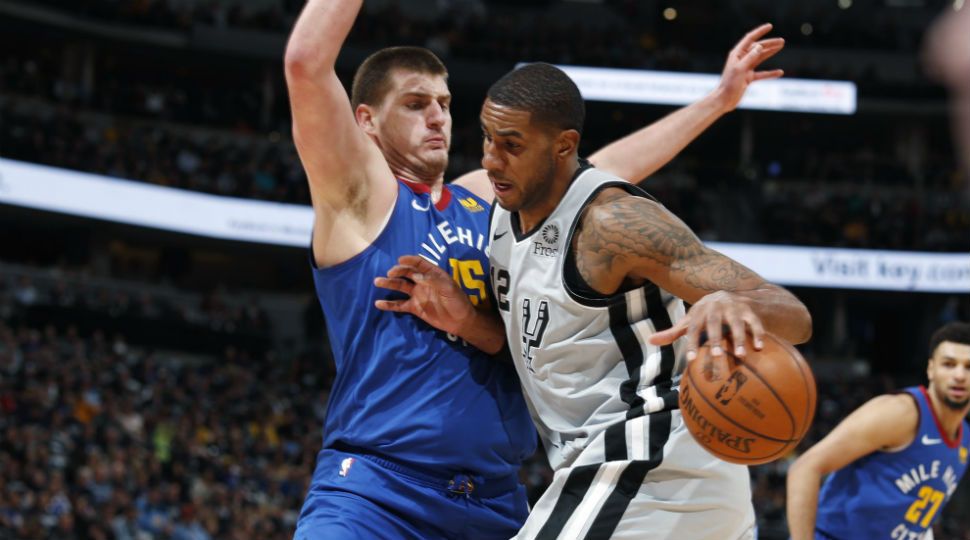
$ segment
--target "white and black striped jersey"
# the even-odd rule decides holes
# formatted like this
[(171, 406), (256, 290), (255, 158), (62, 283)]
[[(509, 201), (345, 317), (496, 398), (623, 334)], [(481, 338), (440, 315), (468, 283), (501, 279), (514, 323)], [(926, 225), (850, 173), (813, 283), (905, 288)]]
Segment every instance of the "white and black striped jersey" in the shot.
[(685, 314), (682, 301), (649, 282), (638, 288), (604, 298), (582, 284), (569, 248), (582, 210), (605, 187), (620, 187), (635, 195), (649, 197), (642, 190), (614, 176), (589, 167), (581, 168), (558, 207), (532, 231), (521, 232), (517, 215), (495, 205), (491, 222), (491, 280), (505, 325), (510, 349), (529, 405), (553, 468), (568, 466), (589, 441), (608, 426), (657, 411), (676, 408), (675, 385), (683, 366), (679, 340), (675, 346), (658, 347), (647, 343), (652, 333), (668, 328)]

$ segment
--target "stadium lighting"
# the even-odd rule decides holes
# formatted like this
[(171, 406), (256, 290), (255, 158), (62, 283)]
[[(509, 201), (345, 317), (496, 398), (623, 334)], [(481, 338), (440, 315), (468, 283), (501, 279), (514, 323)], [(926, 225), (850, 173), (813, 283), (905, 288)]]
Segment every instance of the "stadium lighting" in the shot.
[[(0, 158), (0, 203), (175, 232), (228, 240), (308, 248), (314, 212), (309, 206), (225, 197), (125, 180)], [(739, 261), (771, 281), (790, 286), (946, 293), (970, 293), (970, 257), (965, 253), (940, 253), (708, 242), (709, 246)]]
[[(714, 89), (720, 80), (720, 75), (661, 71), (558, 65), (576, 82), (585, 100), (596, 101), (672, 105), (686, 105), (699, 99)], [(849, 81), (818, 80), (786, 78), (760, 81), (751, 85), (739, 105), (740, 109), (771, 110), (778, 111), (851, 115), (855, 113), (857, 105), (857, 86)]]

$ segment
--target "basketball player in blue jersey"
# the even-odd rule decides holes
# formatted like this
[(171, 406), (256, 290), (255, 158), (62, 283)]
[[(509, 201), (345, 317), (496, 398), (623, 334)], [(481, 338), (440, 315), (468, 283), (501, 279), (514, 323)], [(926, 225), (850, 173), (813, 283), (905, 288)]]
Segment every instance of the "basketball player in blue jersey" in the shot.
[[(909, 387), (898, 393), (876, 397), (850, 414), (827, 436), (798, 459), (789, 470), (787, 481), (787, 513), (792, 540), (924, 540), (932, 538), (932, 527), (966, 470), (970, 443), (970, 428), (965, 419), (970, 409), (970, 323), (952, 322), (936, 331), (929, 342), (928, 387)], [(830, 474), (828, 478), (819, 493), (821, 476)]]
[[(527, 514), (525, 493), (516, 476), (521, 462), (534, 451), (535, 434), (512, 367), (490, 358), (503, 347), (504, 339), (485, 333), (460, 339), (414, 318), (380, 311), (374, 305), (390, 296), (372, 285), (373, 280), (391, 268), (402, 254), (417, 253), (455, 280), (465, 300), (483, 310), (493, 303), (488, 291), (488, 219), (491, 188), (485, 171), (472, 172), (445, 186), (443, 181), (451, 135), (450, 98), (444, 65), (425, 48), (388, 48), (366, 59), (355, 76), (350, 100), (334, 71), (335, 60), (361, 6), (361, 0), (310, 0), (301, 14), (286, 48), (285, 69), (293, 116), (293, 136), (308, 177), (315, 214), (312, 243), (313, 276), (334, 351), (337, 373), (330, 395), (323, 445), (295, 534), (295, 539), (424, 538), (509, 538), (521, 525)], [(783, 47), (782, 39), (761, 39), (772, 27), (765, 25), (747, 34), (727, 61), (721, 84), (711, 95), (592, 155), (597, 165), (627, 178), (640, 179), (654, 172), (721, 115), (735, 107), (751, 80), (781, 76), (779, 71), (756, 72), (758, 65)]]

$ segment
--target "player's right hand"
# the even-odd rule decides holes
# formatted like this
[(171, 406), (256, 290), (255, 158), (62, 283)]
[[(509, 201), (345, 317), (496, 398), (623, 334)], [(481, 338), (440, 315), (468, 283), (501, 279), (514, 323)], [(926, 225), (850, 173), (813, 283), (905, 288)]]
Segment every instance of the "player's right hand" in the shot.
[(762, 349), (765, 330), (762, 321), (750, 306), (746, 300), (728, 291), (718, 291), (704, 297), (692, 306), (686, 315), (670, 328), (652, 335), (649, 342), (656, 345), (665, 345), (683, 336), (686, 342), (686, 357), (688, 361), (695, 360), (704, 334), (710, 346), (710, 354), (705, 358), (712, 364), (704, 367), (704, 373), (710, 373), (716, 380), (722, 374), (729, 373), (728, 358), (723, 347), (733, 347), (733, 356), (743, 358), (747, 353), (745, 346), (749, 333), (753, 347), (757, 350)]
[(378, 287), (407, 294), (409, 298), (400, 300), (377, 300), (374, 305), (380, 310), (409, 313), (418, 317), (437, 329), (459, 336), (464, 324), (473, 318), (475, 308), (464, 291), (447, 272), (419, 256), (408, 255), (400, 257), (397, 264), (389, 270), (386, 277), (375, 278), (374, 285)]

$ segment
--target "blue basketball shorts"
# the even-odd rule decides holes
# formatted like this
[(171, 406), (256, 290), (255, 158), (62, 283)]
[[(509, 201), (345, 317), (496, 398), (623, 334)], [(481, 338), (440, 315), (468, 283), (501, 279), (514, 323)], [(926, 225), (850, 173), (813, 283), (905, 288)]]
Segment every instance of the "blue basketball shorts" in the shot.
[(440, 478), (369, 453), (324, 449), (319, 454), (313, 479), (298, 520), (294, 540), (406, 540), (442, 539), (457, 540), (506, 540), (514, 536), (524, 523), (529, 511), (525, 487), (513, 476), (495, 481), (464, 477)]

